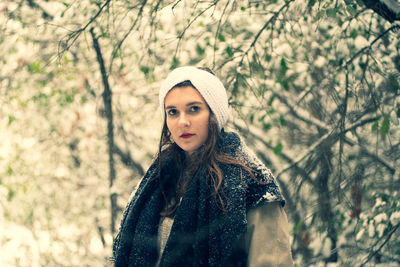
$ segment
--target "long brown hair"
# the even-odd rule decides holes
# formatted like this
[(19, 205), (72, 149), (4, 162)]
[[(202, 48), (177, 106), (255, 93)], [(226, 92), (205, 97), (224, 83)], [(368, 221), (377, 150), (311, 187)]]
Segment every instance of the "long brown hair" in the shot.
[[(207, 181), (210, 187), (218, 207), (225, 211), (225, 197), (221, 187), (223, 179), (223, 173), (219, 164), (231, 164), (239, 166), (244, 169), (255, 179), (253, 172), (249, 167), (229, 155), (218, 153), (217, 144), (221, 135), (215, 115), (210, 111), (208, 130), (208, 137), (204, 144), (192, 155), (188, 156), (171, 138), (171, 134), (168, 129), (166, 122), (166, 115), (165, 117), (160, 140), (158, 155), (157, 154), (160, 187), (166, 203), (166, 207), (161, 213), (162, 216), (172, 216), (175, 212), (190, 180), (200, 165), (204, 165), (207, 169), (209, 182)], [(163, 162), (167, 159), (173, 159), (176, 164), (176, 169), (174, 169), (176, 176), (174, 179), (163, 177), (161, 170)], [(186, 86), (191, 86), (195, 88), (190, 81), (185, 81), (173, 87), (176, 88)]]

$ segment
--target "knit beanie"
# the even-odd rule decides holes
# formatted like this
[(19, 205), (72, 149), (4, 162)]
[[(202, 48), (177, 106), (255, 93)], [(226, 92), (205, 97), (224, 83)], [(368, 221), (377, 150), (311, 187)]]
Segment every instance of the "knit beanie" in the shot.
[(223, 128), (228, 118), (228, 100), (225, 88), (221, 81), (214, 75), (205, 70), (200, 69), (192, 66), (185, 66), (174, 69), (162, 83), (159, 93), (159, 101), (162, 113), (163, 121), (165, 116), (164, 105), (164, 101), (167, 94), (176, 85), (182, 82), (189, 80), (202, 96), (217, 119), (219, 131)]

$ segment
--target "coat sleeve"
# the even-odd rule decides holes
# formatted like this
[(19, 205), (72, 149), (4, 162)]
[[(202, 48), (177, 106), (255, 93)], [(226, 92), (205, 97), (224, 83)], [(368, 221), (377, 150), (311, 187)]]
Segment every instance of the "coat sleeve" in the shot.
[(275, 267), (293, 266), (293, 262), (289, 237), (289, 230), (287, 217), (285, 212), (280, 203), (281, 202), (268, 202), (261, 205), (248, 211), (247, 215), (248, 227), (245, 237), (248, 248), (248, 266), (253, 267), (266, 266)]

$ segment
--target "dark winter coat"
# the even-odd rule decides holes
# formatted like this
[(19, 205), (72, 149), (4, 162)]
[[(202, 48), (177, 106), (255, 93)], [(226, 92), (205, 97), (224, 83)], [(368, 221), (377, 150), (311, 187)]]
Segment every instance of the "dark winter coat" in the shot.
[[(218, 145), (219, 152), (230, 155), (252, 169), (258, 181), (263, 183), (256, 182), (245, 170), (238, 166), (222, 164), (220, 167), (223, 173), (223, 183), (222, 187), (226, 201), (226, 211), (221, 210), (216, 204), (207, 179), (208, 172), (204, 166), (200, 167), (189, 183), (176, 213), (169, 237), (160, 261), (160, 266), (247, 266), (248, 246), (235, 246), (244, 238), (248, 229), (247, 220), (248, 212), (269, 202), (278, 202), (284, 205), (284, 200), (271, 173), (248, 149), (236, 134), (223, 132), (222, 138)], [(157, 236), (161, 210), (164, 206), (164, 200), (158, 182), (157, 159), (150, 167), (141, 182), (136, 192), (130, 201), (124, 213), (119, 233), (116, 238), (114, 245), (114, 254), (115, 266), (154, 266), (158, 259)], [(161, 175), (173, 176), (176, 162), (167, 159), (162, 165)]]

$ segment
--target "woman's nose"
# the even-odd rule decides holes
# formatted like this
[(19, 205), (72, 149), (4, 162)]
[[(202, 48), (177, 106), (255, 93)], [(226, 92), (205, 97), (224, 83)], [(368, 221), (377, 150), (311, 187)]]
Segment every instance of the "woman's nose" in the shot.
[(182, 113), (179, 118), (179, 125), (182, 127), (186, 127), (190, 126), (190, 121), (186, 114)]

